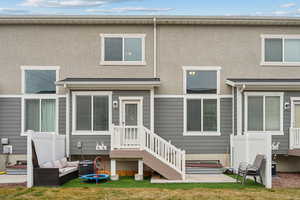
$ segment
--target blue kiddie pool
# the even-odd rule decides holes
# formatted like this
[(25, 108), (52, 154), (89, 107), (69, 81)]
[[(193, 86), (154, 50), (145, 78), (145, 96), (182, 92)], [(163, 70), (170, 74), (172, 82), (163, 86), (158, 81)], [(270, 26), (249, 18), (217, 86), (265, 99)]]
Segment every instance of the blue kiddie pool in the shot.
[(86, 182), (95, 182), (97, 184), (102, 181), (107, 181), (109, 179), (109, 175), (105, 174), (86, 174), (88, 175), (84, 175), (79, 178), (82, 179)]

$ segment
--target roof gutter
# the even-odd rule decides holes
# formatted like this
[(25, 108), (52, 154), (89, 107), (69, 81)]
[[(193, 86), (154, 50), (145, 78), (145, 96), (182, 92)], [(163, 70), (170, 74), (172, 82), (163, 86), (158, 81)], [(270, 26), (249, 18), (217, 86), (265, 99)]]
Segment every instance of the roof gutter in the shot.
[(46, 25), (53, 24), (59, 25), (74, 24), (84, 25), (107, 24), (137, 24), (141, 25), (152, 24), (163, 24), (167, 25), (170, 24), (197, 25), (242, 25), (265, 26), (269, 25), (286, 26), (300, 26), (300, 20), (296, 18), (288, 17), (236, 17), (214, 16), (209, 17), (201, 16), (112, 16), (106, 15), (108, 16), (4, 16), (0, 17), (0, 24), (42, 24)]

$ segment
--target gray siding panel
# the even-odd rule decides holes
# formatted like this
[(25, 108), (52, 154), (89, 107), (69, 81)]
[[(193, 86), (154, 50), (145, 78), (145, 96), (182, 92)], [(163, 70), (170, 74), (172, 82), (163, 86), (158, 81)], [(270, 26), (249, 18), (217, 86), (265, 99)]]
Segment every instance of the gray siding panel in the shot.
[[(13, 147), (13, 154), (26, 154), (26, 137), (24, 136), (20, 136), (21, 132), (21, 98), (0, 98), (0, 138), (9, 138), (9, 142)], [(0, 143), (0, 148), (1, 148), (0, 152), (2, 153), (2, 146)]]
[(65, 135), (66, 133), (66, 99), (64, 96), (63, 98), (59, 98), (59, 120), (58, 118), (59, 122), (58, 121), (59, 128), (59, 134)]
[(232, 132), (232, 98), (227, 98), (221, 99), (220, 105), (221, 109), (221, 136), (183, 136), (183, 122), (184, 118), (183, 111), (183, 98), (155, 98), (155, 132), (159, 135), (167, 140), (171, 140), (172, 144), (180, 148), (185, 149), (188, 154), (218, 154), (227, 153), (229, 150), (229, 136)]
[[(276, 151), (276, 153), (281, 154), (287, 154), (289, 149), (289, 131), (291, 120), (291, 108), (287, 109), (284, 109), (283, 121), (283, 125), (284, 135), (282, 136), (273, 136), (272, 138), (272, 142), (280, 142), (280, 144), (279, 151)], [(284, 101), (283, 103), (287, 102), (291, 103), (290, 98), (293, 97), (300, 97), (300, 92), (285, 92), (284, 95)]]
[[(85, 154), (95, 155), (104, 154), (108, 154), (110, 149), (110, 136), (90, 136), (79, 135), (81, 136), (72, 135), (72, 100), (70, 97), (70, 153), (74, 155), (77, 155), (82, 153)], [(122, 96), (142, 96), (143, 98), (143, 118), (144, 126), (148, 128), (150, 127), (150, 92), (148, 91), (113, 91), (112, 97), (112, 101), (119, 101), (119, 97)], [(117, 125), (119, 124), (119, 109), (120, 103), (117, 109), (113, 108), (112, 109), (112, 122)], [(104, 143), (107, 147), (108, 151), (96, 151), (96, 147), (97, 141), (99, 144)], [(81, 150), (77, 148), (77, 143), (80, 141), (84, 142), (83, 143), (83, 148), (81, 153)]]

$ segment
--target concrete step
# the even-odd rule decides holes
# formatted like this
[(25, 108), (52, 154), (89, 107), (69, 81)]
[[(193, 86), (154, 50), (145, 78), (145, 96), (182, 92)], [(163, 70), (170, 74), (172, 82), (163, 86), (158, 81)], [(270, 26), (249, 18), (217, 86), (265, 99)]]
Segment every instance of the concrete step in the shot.
[(186, 169), (186, 173), (189, 174), (222, 174), (224, 170), (223, 168), (209, 168), (193, 167), (187, 167)]

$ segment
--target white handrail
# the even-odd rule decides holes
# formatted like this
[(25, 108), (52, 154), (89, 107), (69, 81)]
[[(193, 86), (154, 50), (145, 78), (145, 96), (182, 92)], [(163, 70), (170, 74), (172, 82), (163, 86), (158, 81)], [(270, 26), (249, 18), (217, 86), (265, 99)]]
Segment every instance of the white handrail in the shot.
[(145, 127), (141, 126), (131, 126), (129, 127), (113, 126), (113, 129), (111, 139), (111, 150), (118, 149), (137, 149), (144, 150), (150, 153), (155, 157), (182, 174), (183, 180), (185, 177), (185, 151), (179, 149), (161, 137), (151, 131)]
[(300, 148), (300, 128), (290, 128), (290, 149), (293, 149)]

